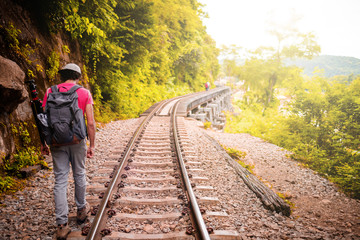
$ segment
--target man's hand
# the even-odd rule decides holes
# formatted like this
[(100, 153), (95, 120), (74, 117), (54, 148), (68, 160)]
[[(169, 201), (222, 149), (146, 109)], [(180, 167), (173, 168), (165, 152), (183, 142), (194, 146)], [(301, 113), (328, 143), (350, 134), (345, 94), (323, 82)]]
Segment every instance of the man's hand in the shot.
[(93, 107), (92, 104), (87, 104), (86, 106), (85, 113), (87, 120), (87, 130), (90, 142), (90, 145), (87, 151), (87, 157), (90, 158), (94, 155), (95, 147), (95, 141), (96, 127), (94, 117)]
[(41, 154), (44, 155), (49, 155), (50, 151), (49, 152), (49, 147), (46, 145), (41, 145)]
[(90, 146), (87, 150), (87, 158), (92, 158), (94, 154), (94, 151), (95, 149), (91, 147)]

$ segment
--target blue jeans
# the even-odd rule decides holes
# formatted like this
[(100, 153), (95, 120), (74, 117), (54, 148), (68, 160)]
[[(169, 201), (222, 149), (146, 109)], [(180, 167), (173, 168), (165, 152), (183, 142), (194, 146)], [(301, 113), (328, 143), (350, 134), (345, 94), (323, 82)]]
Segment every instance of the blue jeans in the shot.
[(64, 224), (68, 222), (68, 209), (67, 196), (68, 176), (71, 164), (75, 186), (75, 202), (78, 209), (85, 207), (86, 201), (85, 197), (86, 191), (86, 172), (85, 168), (86, 150), (86, 140), (82, 140), (79, 144), (75, 144), (66, 146), (51, 146), (51, 153), (53, 161), (53, 168), (55, 177), (54, 196), (55, 202), (55, 206), (56, 224)]

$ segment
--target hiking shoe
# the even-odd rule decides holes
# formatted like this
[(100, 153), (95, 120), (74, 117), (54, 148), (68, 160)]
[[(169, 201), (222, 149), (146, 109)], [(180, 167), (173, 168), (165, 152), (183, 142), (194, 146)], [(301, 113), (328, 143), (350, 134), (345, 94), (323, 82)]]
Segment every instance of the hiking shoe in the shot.
[(88, 212), (90, 211), (90, 207), (88, 203), (86, 203), (85, 207), (81, 208), (83, 209), (78, 209), (77, 214), (77, 223), (80, 224), (84, 223), (86, 220), (88, 216)]
[(66, 240), (67, 237), (71, 231), (70, 226), (69, 228), (68, 224), (61, 224), (59, 225), (58, 225), (56, 233), (56, 239), (59, 240)]

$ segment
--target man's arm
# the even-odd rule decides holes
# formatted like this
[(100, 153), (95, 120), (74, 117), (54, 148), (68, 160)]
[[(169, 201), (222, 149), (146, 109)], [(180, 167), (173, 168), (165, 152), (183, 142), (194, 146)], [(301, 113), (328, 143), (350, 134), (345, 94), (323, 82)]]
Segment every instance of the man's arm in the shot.
[(86, 107), (85, 112), (87, 120), (87, 129), (90, 142), (90, 145), (87, 151), (87, 157), (90, 158), (94, 155), (95, 145), (95, 140), (96, 124), (95, 124), (93, 108), (92, 104), (87, 104)]

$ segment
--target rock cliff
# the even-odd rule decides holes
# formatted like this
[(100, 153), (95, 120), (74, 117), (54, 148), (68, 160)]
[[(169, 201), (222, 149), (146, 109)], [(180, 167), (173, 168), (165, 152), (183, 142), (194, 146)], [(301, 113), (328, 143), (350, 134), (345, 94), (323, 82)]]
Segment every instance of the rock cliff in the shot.
[(18, 0), (2, 0), (0, 3), (0, 164), (4, 157), (9, 158), (16, 150), (16, 146), (18, 141), (12, 132), (11, 128), (25, 122), (34, 124), (27, 124), (28, 130), (35, 145), (39, 146), (40, 142), (30, 106), (29, 90), (25, 81), (34, 79), (37, 86), (39, 97), (43, 98), (46, 89), (52, 85), (60, 83), (56, 74), (59, 68), (69, 62), (73, 62), (78, 64), (82, 67), (82, 59), (78, 42), (72, 39), (65, 33), (60, 32), (54, 33), (50, 32), (41, 18), (35, 13), (36, 6), (32, 6), (31, 2)]

